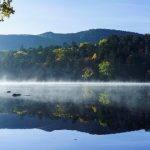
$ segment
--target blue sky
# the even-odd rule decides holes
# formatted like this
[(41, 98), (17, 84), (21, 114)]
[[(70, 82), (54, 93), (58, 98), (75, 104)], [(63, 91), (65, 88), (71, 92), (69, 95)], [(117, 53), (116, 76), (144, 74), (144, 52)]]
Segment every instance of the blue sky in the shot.
[(0, 34), (37, 34), (49, 31), (60, 33), (65, 33), (76, 32), (89, 29), (98, 28), (118, 29), (121, 30), (132, 31), (142, 33), (150, 33), (150, 0), (13, 0), (13, 5), (16, 11), (14, 15), (7, 19), (2, 23), (0, 23)]

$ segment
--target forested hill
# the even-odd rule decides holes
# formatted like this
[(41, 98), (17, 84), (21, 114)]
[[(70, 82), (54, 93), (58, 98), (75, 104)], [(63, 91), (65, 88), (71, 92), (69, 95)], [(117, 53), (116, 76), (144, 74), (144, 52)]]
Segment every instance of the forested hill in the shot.
[(89, 43), (81, 43), (78, 45), (73, 44), (72, 46), (68, 47), (52, 47), (52, 46), (44, 48), (41, 47), (37, 48), (15, 51), (0, 51), (0, 74), (1, 78), (5, 77), (6, 79), (17, 80), (27, 80), (31, 79), (44, 80), (94, 80), (98, 81), (102, 80), (109, 81), (150, 81), (150, 35), (141, 35), (137, 36), (133, 35), (120, 37), (118, 36), (111, 36), (106, 39), (102, 39), (97, 43), (93, 44)]
[(96, 43), (100, 40), (104, 38), (107, 38), (112, 35), (124, 36), (129, 35), (138, 35), (137, 33), (121, 31), (117, 30), (101, 29), (91, 29), (93, 30), (89, 30), (76, 33), (62, 34), (50, 32), (42, 33), (44, 34), (34, 35), (0, 35), (0, 50), (18, 50), (21, 48), (36, 48), (40, 46), (45, 47), (52, 45), (63, 45), (72, 44), (73, 42), (78, 44), (82, 42)]
[(50, 39), (52, 41), (53, 39), (53, 43), (56, 43), (57, 45), (61, 45), (65, 43), (70, 44), (73, 42), (76, 42), (78, 44), (82, 42), (86, 42), (93, 43), (93, 44), (99, 42), (99, 40), (106, 38), (107, 38), (112, 35), (122, 36), (131, 35), (138, 35), (138, 34), (133, 32), (129, 32), (117, 30), (101, 29), (91, 29), (93, 30), (84, 31), (76, 33), (62, 34), (50, 32), (44, 33), (39, 36), (44, 37)]

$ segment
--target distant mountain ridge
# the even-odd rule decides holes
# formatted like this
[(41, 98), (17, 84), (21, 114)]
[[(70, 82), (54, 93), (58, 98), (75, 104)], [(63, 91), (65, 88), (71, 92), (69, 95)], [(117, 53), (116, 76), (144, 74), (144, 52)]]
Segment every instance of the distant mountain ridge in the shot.
[(104, 38), (106, 38), (112, 35), (124, 36), (129, 35), (140, 35), (140, 34), (132, 32), (122, 31), (118, 30), (102, 29), (90, 29), (92, 30), (83, 31), (75, 33), (69, 33), (65, 34), (49, 32), (44, 33), (37, 35), (27, 35), (23, 34), (19, 35), (0, 35), (0, 50), (17, 50), (21, 48), (21, 47), (28, 48), (36, 48), (40, 46), (47, 47), (45, 46), (56, 45), (63, 45), (63, 43), (65, 43), (72, 44), (70, 43), (75, 42), (78, 44), (81, 42), (85, 42), (96, 43), (100, 40)]

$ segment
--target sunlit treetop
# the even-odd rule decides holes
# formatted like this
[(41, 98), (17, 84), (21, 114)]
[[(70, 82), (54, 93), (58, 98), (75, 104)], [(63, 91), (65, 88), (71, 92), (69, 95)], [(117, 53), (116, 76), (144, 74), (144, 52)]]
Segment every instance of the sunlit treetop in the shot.
[(6, 17), (10, 17), (11, 14), (14, 14), (15, 11), (14, 10), (12, 6), (11, 7), (12, 1), (13, 0), (0, 0), (0, 21), (4, 21), (5, 16)]

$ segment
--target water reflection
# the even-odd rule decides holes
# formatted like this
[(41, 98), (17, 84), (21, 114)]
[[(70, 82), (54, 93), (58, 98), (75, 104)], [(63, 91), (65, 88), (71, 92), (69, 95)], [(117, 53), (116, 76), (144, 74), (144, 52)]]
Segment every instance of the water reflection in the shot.
[[(14, 84), (7, 86), (0, 86), (0, 128), (17, 129), (25, 129), (38, 128), (46, 131), (61, 130), (63, 129), (80, 131), (92, 134), (97, 134), (99, 135), (104, 134), (117, 133), (136, 130), (145, 129), (147, 132), (150, 128), (150, 86), (96, 86), (80, 85), (74, 86), (66, 85), (68, 86), (40, 85), (22, 85), (15, 85)], [(21, 95), (18, 97), (13, 97), (13, 93), (18, 93)]]
[(18, 130), (10, 130), (6, 129), (4, 130), (0, 130), (0, 149), (5, 150), (44, 150), (51, 150), (49, 149), (56, 150), (63, 150), (61, 149), (68, 150), (82, 150), (83, 148), (87, 150), (101, 150), (99, 149), (106, 150), (149, 150), (150, 146), (150, 141), (149, 143), (150, 135), (148, 132), (144, 132), (143, 130), (126, 133), (117, 134), (101, 135), (91, 135), (89, 134), (76, 131), (60, 130), (59, 131), (47, 132), (38, 129)]

